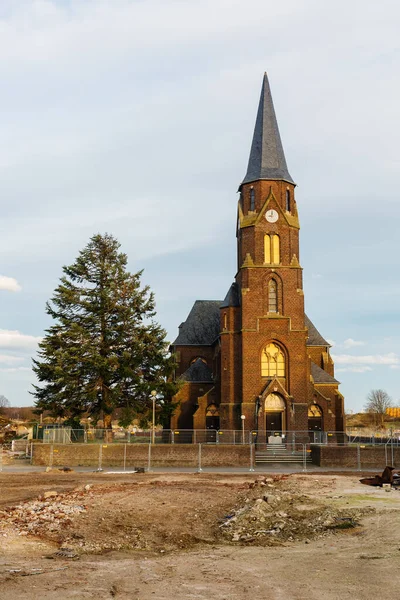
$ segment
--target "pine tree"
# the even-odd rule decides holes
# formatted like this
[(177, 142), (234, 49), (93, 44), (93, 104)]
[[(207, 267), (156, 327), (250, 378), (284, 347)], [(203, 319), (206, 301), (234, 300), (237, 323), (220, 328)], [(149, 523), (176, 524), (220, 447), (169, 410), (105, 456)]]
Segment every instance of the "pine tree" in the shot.
[(33, 386), (37, 409), (50, 411), (52, 415), (76, 420), (86, 413), (98, 420), (102, 416), (105, 428), (110, 428), (114, 410), (121, 407), (125, 423), (137, 415), (145, 419), (150, 415), (150, 391), (154, 389), (158, 392), (158, 420), (166, 420), (175, 407), (170, 400), (178, 388), (171, 379), (175, 366), (174, 358), (169, 355), (164, 331), (155, 320), (155, 298), (148, 286), (140, 287), (142, 271), (132, 274), (126, 270), (127, 256), (119, 251), (120, 243), (109, 234), (92, 236), (88, 244), (80, 253), (73, 265), (63, 268), (63, 276), (50, 302), (46, 303), (46, 311), (54, 321), (39, 345), (38, 359), (33, 361), (33, 369), (41, 385)]

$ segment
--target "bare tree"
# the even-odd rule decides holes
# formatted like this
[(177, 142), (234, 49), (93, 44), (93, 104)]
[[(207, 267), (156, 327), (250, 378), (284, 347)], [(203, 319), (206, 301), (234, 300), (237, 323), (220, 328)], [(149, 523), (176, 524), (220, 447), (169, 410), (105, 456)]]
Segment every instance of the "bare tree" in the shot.
[(5, 411), (2, 409), (10, 407), (10, 403), (9, 401), (4, 395), (0, 395), (0, 414), (3, 414)]
[(365, 409), (373, 418), (375, 425), (383, 429), (385, 421), (386, 414), (386, 410), (392, 406), (392, 400), (386, 391), (381, 389), (371, 390), (367, 397), (367, 401), (365, 405)]

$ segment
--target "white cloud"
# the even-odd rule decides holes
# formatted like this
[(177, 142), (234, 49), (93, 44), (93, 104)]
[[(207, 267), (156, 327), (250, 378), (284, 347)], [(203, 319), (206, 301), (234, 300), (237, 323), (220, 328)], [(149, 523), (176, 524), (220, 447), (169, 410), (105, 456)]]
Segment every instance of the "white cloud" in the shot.
[(15, 278), (8, 277), (6, 276), (0, 275), (0, 290), (5, 290), (13, 292), (18, 292), (22, 289), (20, 285)]
[(336, 369), (336, 372), (344, 372), (361, 373), (368, 372), (373, 370), (371, 367), (367, 366), (356, 366), (352, 367), (348, 367)]
[(30, 349), (35, 348), (40, 341), (41, 341), (41, 337), (37, 337), (23, 334), (16, 330), (6, 330), (0, 329), (0, 347), (5, 348)]
[(32, 372), (32, 369), (29, 367), (13, 367), (9, 368), (0, 368), (0, 372), (8, 373), (25, 372)]
[(400, 358), (397, 354), (392, 352), (384, 355), (369, 355), (357, 356), (345, 354), (339, 355), (332, 355), (334, 362), (338, 365), (386, 365), (390, 366), (395, 365), (400, 365)]
[(389, 366), (391, 367), (390, 368), (395, 370), (399, 370), (400, 369), (400, 365), (394, 364)]
[(13, 356), (0, 354), (0, 363), (2, 364), (11, 365), (19, 363), (23, 361), (24, 359), (20, 357)]
[(361, 341), (357, 341), (352, 339), (353, 338), (349, 338), (345, 340), (342, 345), (343, 348), (351, 348), (365, 345), (365, 342)]

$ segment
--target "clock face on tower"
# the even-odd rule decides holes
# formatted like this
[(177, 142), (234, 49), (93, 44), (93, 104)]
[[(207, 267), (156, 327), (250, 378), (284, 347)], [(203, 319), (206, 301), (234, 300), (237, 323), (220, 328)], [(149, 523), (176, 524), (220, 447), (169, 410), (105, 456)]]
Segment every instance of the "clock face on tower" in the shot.
[(279, 216), (276, 210), (272, 209), (270, 209), (265, 213), (265, 217), (267, 221), (271, 223), (275, 223), (278, 220)]

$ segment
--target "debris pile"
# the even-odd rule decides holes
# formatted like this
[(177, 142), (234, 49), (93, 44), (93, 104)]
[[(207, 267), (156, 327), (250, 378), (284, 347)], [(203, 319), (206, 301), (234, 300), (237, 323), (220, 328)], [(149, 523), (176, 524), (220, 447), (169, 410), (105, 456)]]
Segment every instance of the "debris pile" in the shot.
[(25, 502), (12, 507), (7, 507), (0, 511), (0, 535), (7, 536), (6, 530), (12, 526), (13, 531), (21, 535), (46, 535), (50, 537), (55, 537), (52, 534), (60, 532), (66, 525), (71, 525), (73, 517), (86, 511), (87, 507), (85, 502), (91, 486), (86, 486), (82, 489), (77, 490), (68, 493), (60, 494), (56, 491), (47, 491), (36, 500)]
[(223, 536), (227, 540), (233, 542), (242, 542), (268, 546), (277, 545), (287, 542), (294, 542), (303, 541), (307, 544), (312, 538), (325, 536), (337, 530), (352, 528), (359, 525), (358, 520), (366, 512), (359, 509), (346, 509), (345, 513), (340, 509), (298, 493), (292, 490), (287, 491), (282, 483), (268, 477), (259, 479), (249, 484), (249, 493), (243, 505), (238, 507), (224, 518), (219, 526)]
[(400, 470), (390, 466), (386, 466), (381, 475), (376, 475), (373, 477), (359, 479), (362, 484), (377, 487), (382, 487), (388, 485), (389, 487), (393, 487), (400, 490)]

